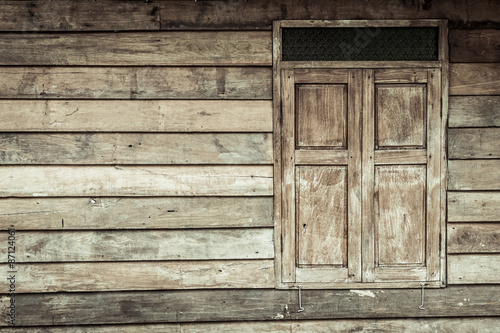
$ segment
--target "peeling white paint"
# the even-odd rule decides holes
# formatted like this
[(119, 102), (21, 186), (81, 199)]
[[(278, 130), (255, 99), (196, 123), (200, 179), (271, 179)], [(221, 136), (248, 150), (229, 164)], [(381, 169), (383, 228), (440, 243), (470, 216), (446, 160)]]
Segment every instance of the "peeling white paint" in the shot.
[(33, 193), (33, 195), (32, 193), (33, 197), (47, 197), (48, 195), (48, 193)]
[(457, 306), (461, 307), (465, 305), (461, 302), (460, 302), (456, 304), (458, 305)]
[(362, 297), (370, 297), (374, 298), (376, 297), (374, 293), (368, 290), (350, 290), (351, 293), (357, 294)]
[(284, 315), (280, 313), (277, 313), (275, 317), (272, 318), (275, 319), (283, 319), (284, 317)]

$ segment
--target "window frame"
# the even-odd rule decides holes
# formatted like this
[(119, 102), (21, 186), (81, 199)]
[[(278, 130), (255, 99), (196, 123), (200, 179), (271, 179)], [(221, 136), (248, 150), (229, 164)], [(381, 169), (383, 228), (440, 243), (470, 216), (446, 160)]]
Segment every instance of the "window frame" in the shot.
[[(275, 237), (275, 287), (279, 289), (290, 289), (297, 288), (300, 284), (304, 288), (318, 289), (375, 288), (415, 288), (420, 287), (420, 282), (351, 282), (329, 283), (312, 283), (282, 282), (282, 259), (283, 239), (282, 235), (283, 203), (283, 192), (282, 188), (283, 172), (282, 146), (284, 138), (283, 128), (282, 79), (283, 72), (297, 69), (360, 69), (386, 69), (421, 68), (425, 69), (438, 68), (441, 73), (441, 99), (440, 140), (439, 145), (440, 157), (439, 178), (440, 182), (439, 195), (439, 235), (434, 235), (438, 238), (439, 246), (439, 276), (436, 281), (427, 281), (426, 287), (437, 288), (446, 286), (446, 185), (447, 157), (445, 148), (446, 136), (446, 127), (448, 108), (448, 37), (447, 20), (390, 20), (306, 21), (285, 20), (273, 22), (273, 93), (274, 177), (274, 215)], [(439, 57), (438, 61), (281, 61), (281, 30), (285, 27), (356, 27), (363, 28), (386, 27), (439, 27), (439, 39), (438, 43)]]

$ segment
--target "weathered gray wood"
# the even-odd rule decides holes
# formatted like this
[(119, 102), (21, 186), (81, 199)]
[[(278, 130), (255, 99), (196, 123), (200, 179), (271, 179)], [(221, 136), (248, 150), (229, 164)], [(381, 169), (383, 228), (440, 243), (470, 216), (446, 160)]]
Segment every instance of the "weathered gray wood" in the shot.
[(266, 31), (233, 32), (223, 31), (205, 31), (203, 32), (139, 32), (68, 34), (24, 34), (18, 33), (0, 34), (0, 65), (30, 65), (50, 66), (54, 65), (87, 66), (127, 66), (133, 65), (149, 66), (229, 66), (233, 65), (246, 66), (271, 65), (272, 61), (271, 33)]
[(450, 62), (500, 62), (500, 30), (450, 30), (449, 34), (450, 52)]
[(500, 173), (497, 171), (500, 170), (500, 160), (448, 160), (448, 190), (466, 191), (469, 190), (500, 190)]
[(2, 131), (45, 131), (49, 132), (60, 131), (91, 132), (199, 132), (270, 132), (272, 128), (272, 110), (270, 101), (254, 101), (248, 102), (236, 101), (200, 100), (196, 101), (186, 100), (146, 101), (100, 101), (88, 100), (58, 101), (30, 101), (9, 100), (0, 102), (0, 108), (3, 112)]
[(139, 2), (135, 1), (104, 1), (82, 0), (76, 1), (54, 0), (44, 0), (40, 1), (1, 1), (0, 6), (0, 31), (68, 31), (115, 30), (158, 30), (160, 26), (160, 14), (158, 1)]
[(179, 1), (165, 1), (161, 3), (161, 23), (162, 29), (270, 29), (272, 21), (284, 19), (320, 20), (331, 19), (410, 19), (433, 18), (439, 19), (446, 18), (450, 20), (450, 27), (470, 29), (474, 27), (495, 28), (499, 26), (498, 13), (499, 8), (498, 3), (484, 0), (448, 1), (427, 3), (421, 1), (411, 2), (388, 1), (380, 0), (367, 2), (360, 0), (351, 1), (345, 0), (332, 2), (327, 0), (305, 1), (284, 0), (276, 1), (258, 0), (249, 2), (203, 1)]
[(449, 127), (500, 127), (500, 96), (452, 96), (450, 98), (449, 109)]
[[(426, 290), (425, 297), (426, 310), (422, 311), (417, 307), (421, 304), (420, 291), (413, 289), (391, 289), (366, 291), (352, 290), (302, 290), (302, 303), (306, 310), (298, 314), (297, 290), (198, 290), (143, 292), (81, 293), (39, 294), (17, 294), (15, 299), (16, 305), (16, 325), (24, 326), (107, 324), (186, 322), (201, 321), (207, 322), (218, 321), (230, 321), (300, 319), (385, 318), (458, 317), (497, 316), (500, 305), (499, 290), (497, 286), (453, 286), (443, 289)], [(0, 296), (0, 307), (5, 314), (10, 303), (9, 296)], [(3, 314), (2, 325), (7, 325), (7, 316)]]
[(93, 333), (97, 331), (104, 333), (133, 333), (141, 331), (151, 333), (194, 333), (217, 332), (230, 332), (251, 333), (255, 332), (268, 333), (307, 333), (311, 332), (332, 333), (342, 333), (354, 331), (363, 332), (375, 331), (381, 333), (405, 332), (412, 333), (431, 333), (440, 332), (444, 333), (467, 332), (496, 333), (500, 323), (500, 318), (487, 317), (481, 318), (465, 317), (463, 318), (431, 318), (409, 319), (358, 319), (333, 320), (269, 321), (224, 322), (212, 323), (175, 323), (140, 325), (135, 324), (127, 325), (96, 325), (88, 326), (21, 328), (10, 327), (2, 330), (7, 333)]
[(448, 222), (485, 222), (500, 221), (500, 192), (448, 192)]
[[(146, 261), (169, 260), (202, 260), (235, 259), (266, 259), (274, 257), (273, 246), (273, 230), (269, 228), (257, 228), (239, 229), (209, 229), (154, 231), (147, 230), (121, 231), (116, 230), (110, 231), (21, 231), (16, 232), (15, 256), (18, 263), (94, 261)], [(7, 245), (1, 251), (1, 262), (7, 263)], [(4, 232), (0, 234), (0, 243), (7, 244), (9, 234)]]
[(6, 67), (0, 68), (0, 74), (3, 78), (0, 82), (0, 98), (27, 99), (175, 99), (271, 99), (271, 69), (263, 67), (240, 68), (236, 67), (146, 67), (75, 67), (71, 68), (63, 67)]
[[(474, 254), (465, 254), (463, 255), (451, 255), (447, 257), (448, 269), (448, 284), (500, 284), (500, 254), (490, 254), (484, 255)], [(496, 298), (500, 300), (497, 293)]]
[[(97, 133), (67, 134), (31, 134), (5, 133), (0, 135), (0, 165), (19, 164), (188, 164), (272, 164), (272, 136), (268, 134), (161, 134), (157, 133), (145, 134), (103, 134)], [(243, 126), (253, 123), (249, 120)]]
[(447, 249), (448, 253), (496, 253), (500, 252), (500, 223), (454, 223), (452, 224), (448, 224), (447, 241)]
[(500, 95), (500, 67), (498, 63), (454, 63), (450, 64), (449, 79), (450, 88), (449, 93), (451, 95)]
[[(274, 284), (273, 260), (226, 261), (191, 261), (169, 262), (121, 262), (99, 263), (70, 263), (16, 264), (16, 293), (74, 292), (83, 291), (93, 292), (104, 291), (139, 290), (189, 289), (210, 288), (271, 288)], [(1, 279), (7, 282), (0, 281), (0, 288), (8, 291), (10, 283), (8, 279)], [(1, 265), (0, 270), (3, 276), (8, 276), (8, 265)]]
[(448, 157), (451, 159), (479, 159), (500, 158), (500, 128), (475, 128), (471, 129), (453, 128), (448, 130)]
[(271, 197), (182, 197), (178, 198), (160, 197), (140, 198), (95, 197), (93, 198), (18, 198), (0, 199), (0, 229), (5, 230), (11, 227), (17, 230), (81, 230), (104, 229), (158, 229), (203, 228), (260, 227), (269, 227), (273, 226), (272, 217), (273, 204)]
[(87, 196), (266, 196), (272, 194), (272, 166), (121, 166), (5, 166), (0, 168), (2, 176), (0, 180), (0, 197)]

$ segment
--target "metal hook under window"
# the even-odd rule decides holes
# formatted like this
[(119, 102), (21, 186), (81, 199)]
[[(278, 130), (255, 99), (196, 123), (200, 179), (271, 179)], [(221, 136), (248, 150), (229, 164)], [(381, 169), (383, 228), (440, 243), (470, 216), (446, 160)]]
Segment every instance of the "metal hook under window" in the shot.
[(302, 286), (300, 284), (298, 287), (298, 291), (299, 305), (299, 309), (298, 311), (299, 313), (304, 311), (305, 310), (302, 306), (302, 302), (301, 295)]
[(420, 310), (425, 310), (424, 305), (424, 286), (426, 285), (425, 283), (421, 283), (421, 305), (419, 307)]

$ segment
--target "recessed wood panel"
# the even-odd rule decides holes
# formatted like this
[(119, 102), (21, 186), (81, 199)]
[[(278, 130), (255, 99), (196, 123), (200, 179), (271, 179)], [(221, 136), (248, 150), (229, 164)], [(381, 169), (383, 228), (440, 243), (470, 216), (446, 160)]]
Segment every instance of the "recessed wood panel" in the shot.
[(331, 85), (309, 84), (307, 85), (298, 85), (296, 95), (297, 113), (296, 111), (297, 147), (321, 147), (346, 148), (347, 128), (347, 90), (346, 85)]
[(425, 259), (425, 218), (426, 172), (425, 166), (377, 166), (375, 170), (375, 194), (374, 198), (376, 239), (376, 261), (379, 266), (422, 265)]
[(346, 167), (340, 166), (321, 167), (309, 166), (297, 167), (297, 222), (298, 264), (306, 266), (311, 265), (329, 265), (346, 267), (347, 261), (347, 246), (346, 242), (347, 230), (347, 213), (346, 180), (347, 172)]
[(425, 147), (426, 127), (426, 119), (425, 102), (426, 98), (425, 85), (377, 85), (375, 94), (376, 104), (376, 136), (375, 143), (378, 149), (389, 148), (421, 148)]

